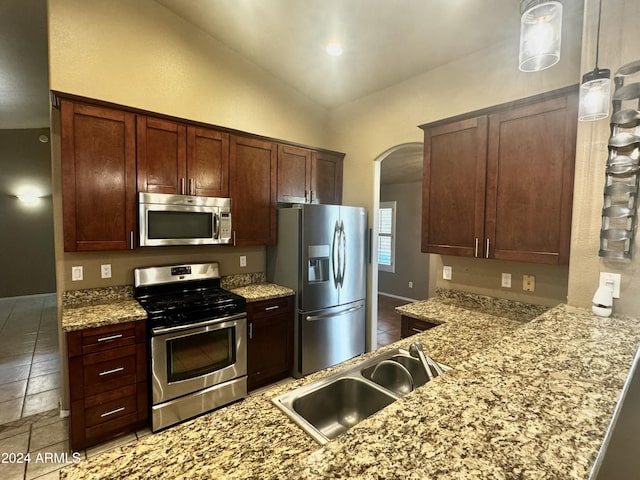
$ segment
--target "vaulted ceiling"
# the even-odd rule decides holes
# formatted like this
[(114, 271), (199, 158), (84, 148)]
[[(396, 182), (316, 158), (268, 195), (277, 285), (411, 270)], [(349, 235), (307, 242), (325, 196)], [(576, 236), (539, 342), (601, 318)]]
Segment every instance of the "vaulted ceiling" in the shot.
[[(401, 82), (406, 79), (494, 45), (519, 41), (519, 2), (514, 0), (190, 0), (154, 0), (159, 4), (207, 33), (244, 58), (254, 63), (315, 101), (319, 106), (330, 109)], [(46, 0), (3, 0), (0, 4), (0, 128), (33, 128), (47, 126), (49, 121), (46, 15)], [(565, 24), (581, 25), (583, 0), (563, 0)], [(399, 152), (388, 160), (403, 156), (397, 164), (413, 165), (414, 169), (404, 168), (405, 173), (398, 180), (416, 178), (419, 152)], [(339, 41), (345, 50), (341, 57), (328, 56), (323, 47), (330, 41)], [(394, 161), (388, 161), (385, 173)], [(514, 70), (518, 62), (514, 57)]]

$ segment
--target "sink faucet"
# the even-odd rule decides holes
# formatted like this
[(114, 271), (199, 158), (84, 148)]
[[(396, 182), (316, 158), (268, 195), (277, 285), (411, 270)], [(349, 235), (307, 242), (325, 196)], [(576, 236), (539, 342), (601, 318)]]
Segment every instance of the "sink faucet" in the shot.
[(422, 346), (419, 342), (413, 342), (409, 348), (409, 352), (411, 356), (417, 357), (420, 361), (429, 379), (430, 380), (443, 373), (444, 373), (439, 364), (430, 357), (424, 353)]

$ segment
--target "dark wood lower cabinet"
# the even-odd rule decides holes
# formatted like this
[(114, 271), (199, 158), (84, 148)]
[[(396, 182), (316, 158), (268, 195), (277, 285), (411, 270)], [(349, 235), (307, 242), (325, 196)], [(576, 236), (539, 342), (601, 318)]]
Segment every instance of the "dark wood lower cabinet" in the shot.
[(70, 446), (72, 450), (80, 450), (123, 434), (135, 431), (148, 425), (146, 332), (144, 320), (119, 324), (67, 332), (69, 371), (69, 382), (71, 409), (70, 416)]
[(290, 376), (293, 365), (293, 325), (294, 319), (293, 296), (255, 302), (248, 302), (247, 307), (248, 341), (247, 357), (248, 373), (248, 391), (257, 388)]
[(401, 317), (401, 337), (405, 338), (435, 327), (439, 325), (437, 324), (422, 320), (417, 319), (403, 315)]

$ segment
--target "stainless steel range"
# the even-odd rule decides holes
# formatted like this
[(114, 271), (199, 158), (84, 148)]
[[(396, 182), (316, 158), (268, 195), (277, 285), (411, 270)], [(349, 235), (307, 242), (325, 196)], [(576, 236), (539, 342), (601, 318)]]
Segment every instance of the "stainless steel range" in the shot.
[(152, 428), (154, 432), (245, 397), (247, 393), (247, 374), (246, 351), (247, 340), (246, 303), (243, 298), (220, 287), (219, 265), (215, 263), (167, 266), (135, 269), (135, 297), (148, 314), (151, 390), (151, 410)]

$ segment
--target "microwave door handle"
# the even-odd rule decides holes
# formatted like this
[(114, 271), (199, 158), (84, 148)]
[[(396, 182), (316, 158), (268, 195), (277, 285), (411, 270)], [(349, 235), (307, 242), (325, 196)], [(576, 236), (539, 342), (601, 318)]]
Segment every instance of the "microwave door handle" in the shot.
[(220, 230), (220, 223), (219, 214), (214, 212), (213, 217), (213, 221), (214, 237), (215, 239), (219, 239), (220, 235), (219, 236)]

